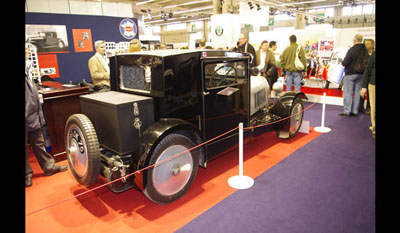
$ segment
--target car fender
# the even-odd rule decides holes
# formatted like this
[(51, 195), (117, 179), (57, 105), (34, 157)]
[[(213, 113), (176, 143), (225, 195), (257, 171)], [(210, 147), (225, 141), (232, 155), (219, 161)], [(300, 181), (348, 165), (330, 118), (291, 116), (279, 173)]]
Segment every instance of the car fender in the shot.
[[(270, 112), (273, 114), (278, 116), (282, 118), (289, 117), (289, 116), (294, 99), (298, 97), (304, 99), (308, 99), (308, 98), (303, 92), (297, 91), (290, 91), (285, 93), (284, 93), (276, 103), (271, 109)], [(286, 119), (275, 124), (275, 128), (282, 131), (288, 131), (289, 125), (289, 119)]]
[[(133, 158), (133, 164), (137, 171), (138, 170), (145, 168), (148, 163), (149, 155), (154, 151), (155, 147), (163, 138), (171, 133), (179, 133), (189, 137), (196, 145), (201, 144), (204, 140), (201, 133), (198, 128), (194, 125), (186, 121), (180, 119), (174, 118), (163, 118), (149, 126), (142, 134), (141, 139), (140, 146), (138, 152)], [(142, 182), (147, 179), (143, 179), (143, 174), (142, 172), (136, 176), (135, 183), (140, 190), (143, 190), (145, 186)], [(199, 165), (205, 167), (206, 155), (205, 151), (205, 147), (200, 147)]]

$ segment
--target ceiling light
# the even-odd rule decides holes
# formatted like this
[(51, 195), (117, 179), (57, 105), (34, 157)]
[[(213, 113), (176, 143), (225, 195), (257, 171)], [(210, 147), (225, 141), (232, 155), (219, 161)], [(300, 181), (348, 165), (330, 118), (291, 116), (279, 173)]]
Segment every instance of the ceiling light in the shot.
[(145, 0), (147, 1), (136, 2), (136, 5), (141, 5), (149, 3), (154, 1), (156, 0)]
[(199, 0), (197, 1), (187, 2), (180, 4), (175, 5), (171, 5), (164, 7), (166, 9), (170, 8), (179, 7), (190, 5), (201, 3), (206, 2), (212, 1), (210, 0)]
[(254, 7), (251, 2), (248, 2), (248, 4), (251, 11)]
[(204, 10), (211, 9), (214, 7), (212, 6), (206, 6), (208, 7), (197, 8), (186, 10), (174, 12), (174, 14), (178, 14), (192, 12)]
[(280, 4), (280, 5), (284, 6), (289, 5), (293, 5), (306, 4), (320, 2), (324, 2), (327, 0), (308, 0), (310, 1), (295, 2)]

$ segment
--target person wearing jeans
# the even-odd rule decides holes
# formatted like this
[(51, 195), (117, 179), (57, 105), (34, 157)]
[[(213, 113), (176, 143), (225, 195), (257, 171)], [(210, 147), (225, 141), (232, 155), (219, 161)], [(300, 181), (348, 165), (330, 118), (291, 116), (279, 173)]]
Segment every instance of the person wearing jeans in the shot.
[(343, 112), (339, 113), (339, 116), (347, 117), (352, 116), (358, 116), (358, 111), (360, 100), (360, 95), (362, 79), (363, 73), (356, 72), (353, 67), (357, 62), (357, 60), (361, 53), (367, 50), (365, 46), (362, 42), (363, 36), (359, 34), (356, 34), (353, 39), (353, 45), (347, 52), (345, 57), (342, 62), (342, 64), (345, 68), (344, 85), (343, 102), (344, 108)]
[(302, 75), (302, 72), (307, 72), (307, 64), (305, 55), (304, 51), (301, 47), (298, 54), (299, 58), (304, 67), (303, 71), (296, 68), (295, 61), (296, 56), (299, 45), (296, 43), (297, 39), (295, 35), (291, 35), (289, 38), (290, 42), (290, 46), (285, 49), (282, 54), (280, 58), (281, 67), (286, 71), (286, 91), (291, 91), (292, 86), (294, 83), (295, 89), (294, 87), (294, 91), (300, 91)]
[(293, 83), (294, 85), (294, 91), (300, 91), (302, 75), (302, 72), (293, 72), (287, 71), (286, 74), (286, 91), (291, 91), (292, 87)]
[[(352, 115), (350, 114), (356, 115), (358, 114), (358, 110), (360, 101), (360, 96), (359, 94), (361, 90), (362, 76), (362, 74), (354, 74), (350, 75), (345, 75), (344, 80), (343, 100), (344, 106), (344, 113), (348, 116)], [(354, 92), (354, 97), (353, 95)]]

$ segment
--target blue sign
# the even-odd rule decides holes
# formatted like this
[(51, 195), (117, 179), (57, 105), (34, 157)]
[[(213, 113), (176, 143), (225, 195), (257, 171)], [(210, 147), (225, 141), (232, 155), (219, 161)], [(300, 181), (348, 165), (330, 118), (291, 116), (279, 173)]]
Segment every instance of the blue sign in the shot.
[(133, 39), (136, 35), (138, 31), (138, 28), (136, 24), (132, 19), (126, 18), (122, 20), (121, 21), (119, 27), (120, 32), (123, 37), (127, 39)]

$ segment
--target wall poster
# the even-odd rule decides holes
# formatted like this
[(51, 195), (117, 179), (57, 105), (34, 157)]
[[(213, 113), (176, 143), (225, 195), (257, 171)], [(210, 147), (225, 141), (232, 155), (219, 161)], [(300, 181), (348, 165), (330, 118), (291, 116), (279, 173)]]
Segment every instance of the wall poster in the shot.
[(333, 52), (333, 51), (335, 44), (333, 39), (321, 39), (319, 40), (318, 51), (318, 56), (321, 57), (330, 57)]
[(39, 25), (25, 24), (26, 30), (25, 29), (26, 34), (25, 36), (26, 42), (33, 44), (37, 49), (38, 53), (44, 52), (69, 53), (67, 30), (65, 25)]
[(60, 77), (58, 63), (56, 54), (38, 54), (38, 59), (40, 67), (40, 72), (41, 76), (46, 75), (47, 75), (51, 78), (58, 78)]
[(75, 52), (92, 52), (93, 50), (93, 45), (92, 40), (91, 29), (72, 29), (73, 38), (74, 44)]

